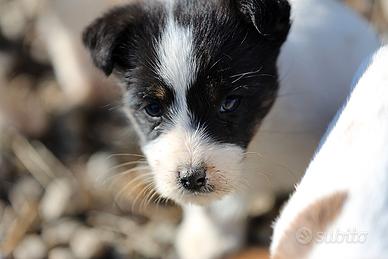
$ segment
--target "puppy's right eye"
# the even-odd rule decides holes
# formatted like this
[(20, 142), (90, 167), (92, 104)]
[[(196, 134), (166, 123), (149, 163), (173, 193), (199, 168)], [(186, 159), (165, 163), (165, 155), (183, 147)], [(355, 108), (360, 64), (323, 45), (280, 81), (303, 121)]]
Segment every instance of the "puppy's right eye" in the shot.
[(156, 102), (151, 102), (153, 103), (148, 104), (145, 108), (146, 113), (150, 116), (153, 117), (161, 117), (163, 114), (163, 109), (160, 103)]
[(237, 110), (240, 104), (241, 100), (241, 98), (237, 96), (228, 96), (223, 102), (220, 108), (220, 112), (222, 113), (226, 113), (233, 112)]

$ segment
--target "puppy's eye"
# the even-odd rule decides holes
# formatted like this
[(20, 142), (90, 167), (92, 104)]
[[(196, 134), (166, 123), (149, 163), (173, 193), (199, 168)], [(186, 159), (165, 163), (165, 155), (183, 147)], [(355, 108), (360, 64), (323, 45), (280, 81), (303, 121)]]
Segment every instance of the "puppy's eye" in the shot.
[(223, 113), (233, 112), (236, 111), (240, 104), (241, 100), (242, 99), (238, 96), (228, 96), (223, 102), (220, 108), (220, 112)]
[(146, 113), (150, 116), (153, 117), (161, 117), (163, 114), (163, 109), (160, 103), (156, 102), (151, 102), (153, 103), (148, 104), (145, 108)]

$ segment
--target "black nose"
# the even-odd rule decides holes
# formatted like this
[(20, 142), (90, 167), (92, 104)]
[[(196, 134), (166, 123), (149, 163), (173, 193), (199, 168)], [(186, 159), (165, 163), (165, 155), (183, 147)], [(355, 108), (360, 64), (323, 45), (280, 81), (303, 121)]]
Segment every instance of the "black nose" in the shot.
[(206, 178), (206, 172), (204, 168), (195, 168), (197, 169), (192, 169), (188, 171), (185, 173), (180, 172), (180, 179), (179, 179), (182, 186), (186, 189), (190, 191), (201, 191), (201, 188), (205, 186), (207, 181)]

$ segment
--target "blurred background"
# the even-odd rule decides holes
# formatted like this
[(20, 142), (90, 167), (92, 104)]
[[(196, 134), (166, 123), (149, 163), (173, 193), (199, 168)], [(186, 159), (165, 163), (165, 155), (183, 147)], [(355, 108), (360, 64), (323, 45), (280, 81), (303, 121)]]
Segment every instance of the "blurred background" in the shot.
[[(112, 0), (0, 0), (0, 258), (30, 259), (149, 258), (176, 258), (173, 244), (176, 228), (181, 218), (181, 211), (177, 206), (158, 197), (149, 183), (142, 181), (141, 173), (148, 169), (143, 157), (136, 144), (136, 138), (120, 108), (120, 92), (113, 82), (106, 79), (94, 69), (80, 41), (80, 35), (83, 28), (106, 9), (123, 1)], [(250, 246), (261, 249), (249, 250), (231, 258), (267, 258), (266, 252), (271, 232), (270, 224), (288, 193), (252, 207), (248, 240)], [(388, 37), (388, 0), (346, 0), (347, 4), (368, 20), (387, 43)]]

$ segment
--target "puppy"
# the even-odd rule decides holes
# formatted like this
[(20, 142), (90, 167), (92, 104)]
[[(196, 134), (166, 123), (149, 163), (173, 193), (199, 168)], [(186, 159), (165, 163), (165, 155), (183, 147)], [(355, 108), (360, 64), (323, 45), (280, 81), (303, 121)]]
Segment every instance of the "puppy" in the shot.
[[(327, 124), (348, 92), (347, 88), (358, 64), (378, 45), (375, 35), (361, 19), (334, 0), (295, 0), (290, 3), (284, 0), (150, 0), (135, 2), (113, 9), (90, 25), (84, 32), (83, 40), (96, 66), (108, 76), (112, 74), (118, 79), (125, 92), (123, 100), (125, 110), (138, 134), (141, 147), (152, 170), (156, 189), (162, 195), (184, 206), (184, 218), (177, 240), (178, 254), (183, 258), (213, 258), (238, 248), (243, 241), (246, 211), (249, 199), (257, 191), (261, 197), (283, 190), (289, 190), (304, 170)], [(290, 15), (293, 23), (290, 34)]]
[(334, 258), (370, 259), (375, 258), (386, 258), (388, 253), (387, 243), (384, 237), (388, 229), (387, 207), (388, 160), (388, 45), (379, 50), (374, 56), (371, 63), (352, 93), (349, 100), (323, 145), (309, 166), (305, 175), (276, 223), (272, 246), (273, 258), (301, 259)]

